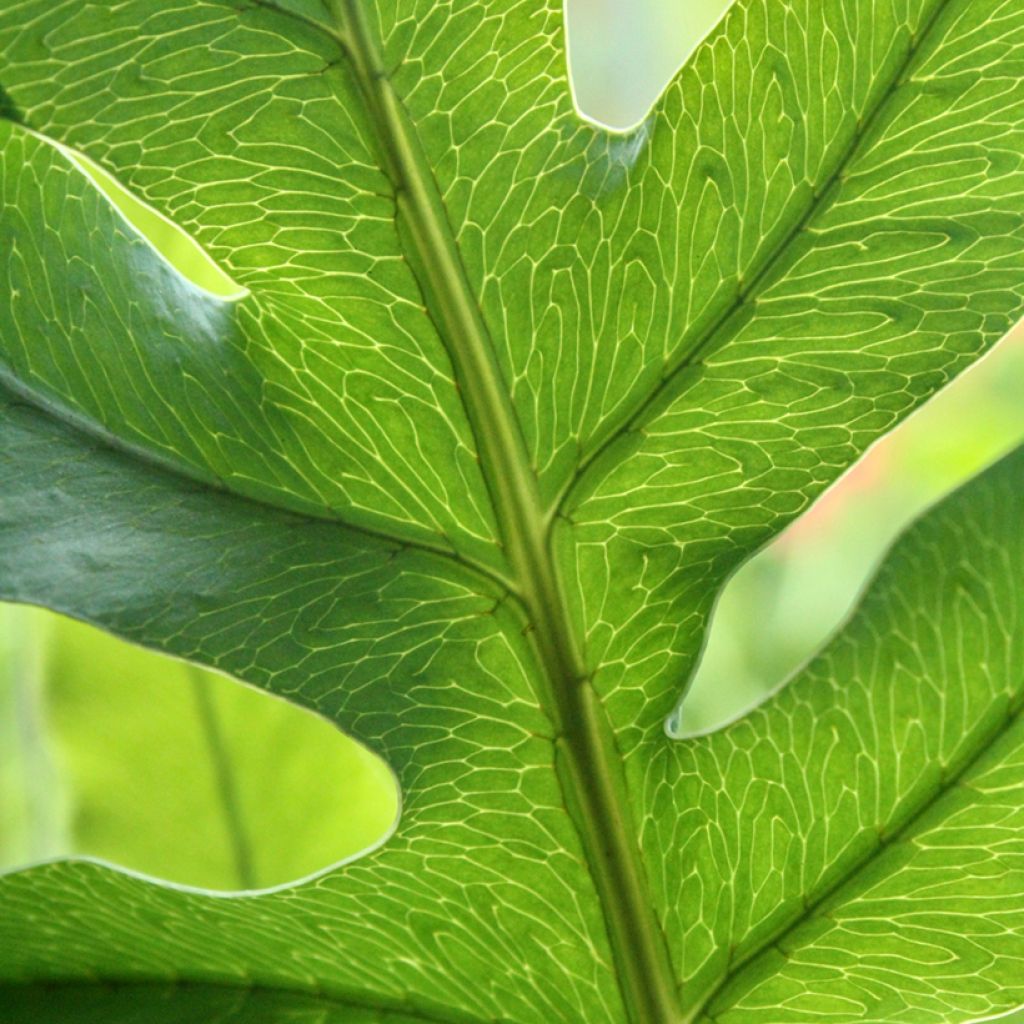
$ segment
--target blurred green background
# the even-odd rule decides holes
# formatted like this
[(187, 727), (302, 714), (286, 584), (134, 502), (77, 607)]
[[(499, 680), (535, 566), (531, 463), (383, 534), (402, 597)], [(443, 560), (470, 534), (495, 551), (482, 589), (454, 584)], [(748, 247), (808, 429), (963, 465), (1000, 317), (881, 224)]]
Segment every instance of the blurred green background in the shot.
[[(124, 644), (103, 633), (37, 609), (0, 605), (0, 868), (71, 854), (96, 856), (175, 882), (222, 890), (272, 886), (304, 876), (379, 841), (394, 822), (399, 800), (391, 774), (381, 762), (317, 717), (216, 675)], [(680, 713), (680, 731), (701, 731), (735, 716), (784, 680), (840, 624), (886, 547), (906, 524), (935, 499), (1024, 438), (1024, 339), (1015, 336), (875, 448), (800, 521), (735, 575), (719, 602), (704, 660)], [(724, 0), (569, 0), (571, 62), (578, 105), (590, 117), (622, 129), (640, 120), (679, 64), (721, 15)], [(105, 187), (170, 260), (212, 291), (228, 294), (235, 288), (181, 232), (104, 181)]]
[(263, 888), (303, 877), (378, 841), (396, 820), (396, 788), (388, 768), (359, 745), (347, 740), (327, 721), (232, 680), (125, 643), (91, 627), (35, 608), (0, 605), (0, 864), (17, 865), (74, 853), (99, 857), (170, 881), (219, 890)]

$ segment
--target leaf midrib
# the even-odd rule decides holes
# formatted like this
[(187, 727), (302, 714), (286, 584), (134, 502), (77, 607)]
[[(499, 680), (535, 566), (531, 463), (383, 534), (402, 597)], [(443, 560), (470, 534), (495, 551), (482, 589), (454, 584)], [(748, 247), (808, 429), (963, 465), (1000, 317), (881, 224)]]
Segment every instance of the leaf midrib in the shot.
[(200, 737), (209, 762), (211, 781), (223, 821), (226, 843), (239, 892), (258, 888), (254, 863), (254, 852), (246, 822), (240, 786), (226, 738), (220, 710), (211, 688), (211, 682), (194, 663), (186, 663), (186, 672), (192, 694), (194, 711), (198, 719)]
[(625, 796), (622, 765), (603, 706), (592, 687), (562, 593), (551, 545), (551, 519), (541, 503), (537, 477), (497, 359), (497, 354), (449, 222), (442, 195), (411, 118), (392, 83), (360, 0), (329, 0), (335, 32), (357, 80), (395, 196), (396, 222), (426, 307), (451, 358), (454, 375), (475, 441), (513, 583), (512, 592), (523, 614), (535, 650), (541, 684), (537, 700), (553, 719), (557, 774), (568, 813), (576, 829), (601, 904), (624, 1005), (634, 1024), (673, 1024), (682, 1013), (665, 935), (656, 916)]
[[(663, 934), (653, 910), (621, 786), (621, 766), (601, 703), (590, 685), (560, 589), (550, 543), (551, 515), (539, 501), (537, 481), (479, 306), (469, 283), (439, 190), (407, 115), (380, 61), (357, 0), (330, 0), (338, 30), (263, 0), (251, 2), (323, 32), (341, 46), (356, 71), (393, 176), (398, 210), (414, 248), (445, 256), (442, 269), (421, 256), (413, 261), (427, 306), (447, 346), (475, 436), (512, 573), (512, 590), (529, 623), (548, 688), (542, 701), (556, 716), (557, 744), (570, 764), (559, 776), (569, 804), (579, 800), (584, 809), (570, 807), (603, 902), (618, 966), (627, 976), (623, 995), (635, 1024), (657, 1024), (682, 1020)], [(581, 463), (573, 484), (579, 485), (590, 468), (624, 432), (634, 429), (677, 385), (684, 371), (708, 349), (748, 302), (756, 298), (798, 233), (829, 203), (832, 189), (906, 73), (927, 34), (952, 0), (941, 0), (907, 52), (906, 59), (851, 140), (825, 186), (816, 190), (809, 208), (770, 254), (744, 291), (623, 426)], [(361, 532), (400, 546), (419, 547), (454, 561), (466, 562), (459, 554), (357, 528)], [(614, 921), (615, 906), (626, 889), (629, 921)], [(447, 1019), (396, 1006), (391, 1011), (447, 1024)], [(862, 869), (862, 864), (816, 901), (815, 908)], [(151, 456), (102, 433), (102, 439), (135, 455)], [(338, 1005), (388, 1009), (375, 1003), (334, 1000)], [(747, 956), (746, 964), (779, 938), (778, 934)], [(715, 992), (716, 996), (738, 973), (735, 967)], [(607, 863), (608, 846), (614, 846), (610, 877)], [(787, 934), (799, 921), (782, 930)]]

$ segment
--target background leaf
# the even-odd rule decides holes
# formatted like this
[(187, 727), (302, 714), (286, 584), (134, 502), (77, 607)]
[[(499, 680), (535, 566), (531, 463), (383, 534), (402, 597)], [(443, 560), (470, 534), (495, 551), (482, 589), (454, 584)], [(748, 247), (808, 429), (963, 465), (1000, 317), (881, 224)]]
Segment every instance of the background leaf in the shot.
[[(384, 764), (322, 720), (215, 674), (124, 643), (100, 631), (38, 610), (4, 608), (9, 638), (24, 641), (26, 655), (37, 661), (38, 752), (50, 765), (50, 776), (32, 776), (46, 796), (28, 795), (37, 816), (51, 806), (64, 835), (36, 838), (36, 851), (8, 849), (7, 866), (63, 856), (92, 856), (180, 884), (223, 890), (264, 888), (297, 880), (372, 846), (389, 830), (397, 814), (395, 785)], [(24, 686), (24, 664), (9, 658), (14, 687)], [(4, 778), (17, 785), (18, 777), (9, 772)]]

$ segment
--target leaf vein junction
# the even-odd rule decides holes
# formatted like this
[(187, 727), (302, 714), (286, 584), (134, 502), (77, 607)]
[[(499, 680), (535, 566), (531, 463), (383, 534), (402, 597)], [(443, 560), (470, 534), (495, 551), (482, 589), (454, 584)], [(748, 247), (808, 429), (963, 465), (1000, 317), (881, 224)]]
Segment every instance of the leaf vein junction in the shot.
[(647, 422), (679, 397), (691, 381), (686, 371), (694, 369), (719, 348), (741, 327), (750, 309), (786, 269), (785, 262), (794, 244), (816, 219), (831, 208), (838, 188), (865, 141), (869, 138), (921, 55), (943, 13), (952, 6), (952, 0), (939, 0), (909, 45), (868, 111), (860, 117), (858, 125), (821, 183), (815, 185), (805, 208), (775, 245), (770, 246), (731, 302), (664, 373), (660, 382), (618, 426), (612, 426), (604, 438), (595, 442), (591, 451), (582, 455), (576, 469), (554, 501), (553, 515), (562, 515), (586, 493), (591, 471), (598, 472), (602, 463), (618, 461), (622, 454), (615, 451), (616, 442), (638, 436)]
[(535, 648), (542, 684), (538, 699), (553, 718), (559, 782), (600, 897), (626, 1008), (636, 1024), (679, 1021), (681, 1010), (665, 937), (654, 911), (624, 793), (620, 762), (603, 708), (593, 690), (562, 595), (550, 542), (551, 520), (542, 507), (536, 475), (478, 303), (470, 285), (437, 184), (412, 121), (383, 66), (376, 39), (359, 0), (332, 0), (330, 7), (338, 37), (355, 73), (378, 137), (382, 162), (394, 185), (397, 219), (426, 305), (441, 331), (474, 435), (513, 583), (513, 590)]

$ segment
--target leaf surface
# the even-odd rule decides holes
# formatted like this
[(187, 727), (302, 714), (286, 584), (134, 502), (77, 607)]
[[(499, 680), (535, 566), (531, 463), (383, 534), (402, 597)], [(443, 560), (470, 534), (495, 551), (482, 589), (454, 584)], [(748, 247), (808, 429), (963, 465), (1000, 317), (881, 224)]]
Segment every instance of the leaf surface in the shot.
[[(935, 780), (956, 763), (973, 780), (978, 751), (1016, 697), (1006, 672), (1018, 635), (979, 603), (984, 661), (959, 618), (975, 607), (955, 589), (932, 612), (949, 626), (920, 636), (922, 613), (887, 576), (836, 649), (762, 713), (708, 741), (672, 743), (662, 727), (696, 658), (712, 598), (731, 568), (790, 519), (868, 445), (996, 341), (1024, 311), (1024, 13), (1007, 0), (738, 0), (635, 133), (614, 136), (578, 119), (567, 87), (560, 2), (267, 4), (263, 0), (127, 1), (98, 18), (87, 4), (15, 0), (0, 15), (6, 122), (0, 124), (0, 232), (11, 256), (1, 267), (0, 376), (4, 382), (0, 578), (4, 596), (52, 605), (146, 644), (219, 668), (321, 711), (390, 759), (406, 794), (402, 825), (386, 848), (314, 885), (256, 899), (211, 900), (154, 887), (89, 865), (47, 866), (4, 880), (3, 977), (238, 982), (313, 992), (453, 1020), (661, 1022), (779, 1011), (773, 1000), (814, 1000), (825, 960), (856, 962), (857, 999), (834, 990), (835, 1020), (963, 1013), (1024, 1002), (1004, 976), (1016, 954), (986, 946), (970, 978), (932, 972), (897, 920), (891, 939), (910, 980), (878, 982), (856, 924), (827, 933), (817, 916), (834, 896), (856, 921), (857, 890), (874, 870), (899, 887), (909, 875), (876, 867), (875, 845), (896, 858), (934, 802), (941, 832), (953, 794), (934, 801)], [(61, 147), (78, 149), (192, 234), (247, 292), (229, 301), (190, 286), (124, 222)], [(1019, 469), (1007, 462), (908, 540), (891, 578), (954, 571), (961, 549), (950, 543)], [(1005, 514), (988, 561), (975, 559), (983, 594), (1010, 602), (1016, 519)], [(910, 663), (876, 636), (881, 621), (918, 657)], [(776, 963), (772, 943), (804, 951)]]
[[(1024, 556), (1022, 532), (1024, 453), (1017, 451), (929, 513), (898, 542), (850, 623), (826, 650), (769, 702), (727, 730), (674, 747), (679, 784), (687, 797), (685, 855), (693, 870), (685, 889), (712, 893), (704, 923), (715, 934), (718, 963), (702, 972), (716, 979), (707, 1019), (733, 1022), (839, 1020), (949, 1021), (981, 1019), (1024, 1003), (1021, 966), (1024, 946), (1012, 933), (1024, 910), (1020, 789), (1024, 782), (1020, 718), (1024, 689), (1019, 669), (1023, 633), (1019, 573)], [(687, 952), (704, 948), (700, 938)]]
[(206, 1024), (265, 1024), (269, 1020), (284, 1024), (430, 1024), (434, 1018), (363, 1007), (342, 1001), (295, 993), (224, 987), (144, 985), (57, 985), (46, 987), (11, 988), (5, 992), (5, 1013), (11, 1024), (32, 1024), (39, 1021), (72, 1019), (77, 1024), (175, 1024), (190, 1024), (200, 1019)]
[[(530, 655), (508, 599), (472, 576), (454, 579), (440, 556), (394, 546), (194, 486), (98, 445), (18, 402), (7, 402), (3, 430), (5, 521), (0, 574), (9, 595), (87, 614), (130, 639), (220, 668), (318, 710), (388, 757), (405, 793), (400, 832), (379, 852), (304, 888), (256, 898), (215, 898), (182, 894), (88, 864), (47, 866), (5, 878), (2, 976), (22, 980), (35, 976), (267, 981), (401, 1004), (416, 989), (419, 1004), (459, 1008), (464, 1015), (486, 1017), (487, 1001), (499, 1001), (519, 1017), (570, 1016), (580, 1004), (612, 1016), (616, 997), (597, 902), (579, 893), (582, 853), (566, 814), (552, 767), (551, 727), (530, 693), (525, 673)], [(58, 914), (66, 935), (58, 944), (31, 926), (52, 882), (54, 898), (77, 897)], [(168, 962), (160, 934), (144, 922), (152, 914), (177, 932), (175, 963)], [(535, 992), (517, 984), (524, 961), (544, 980)], [(445, 672), (431, 670), (443, 652)]]

